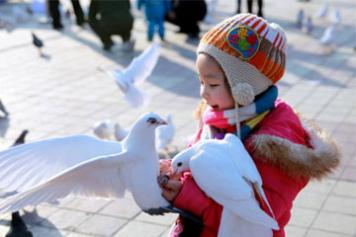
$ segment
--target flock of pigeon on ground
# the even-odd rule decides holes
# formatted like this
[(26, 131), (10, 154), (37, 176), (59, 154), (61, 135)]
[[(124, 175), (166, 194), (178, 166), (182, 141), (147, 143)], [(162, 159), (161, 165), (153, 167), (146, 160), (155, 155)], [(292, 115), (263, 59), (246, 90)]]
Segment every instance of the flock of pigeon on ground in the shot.
[[(335, 38), (338, 27), (340, 27), (341, 21), (342, 20), (340, 11), (336, 8), (331, 7), (329, 1), (325, 1), (321, 8), (316, 12), (315, 17), (319, 19), (328, 20), (329, 25), (324, 31), (322, 35), (319, 40), (323, 47), (323, 51), (325, 54), (333, 52), (334, 42)], [(303, 30), (306, 34), (311, 34), (314, 28), (313, 19), (311, 15), (307, 15), (303, 9), (300, 9), (297, 14), (296, 21), (297, 27)]]

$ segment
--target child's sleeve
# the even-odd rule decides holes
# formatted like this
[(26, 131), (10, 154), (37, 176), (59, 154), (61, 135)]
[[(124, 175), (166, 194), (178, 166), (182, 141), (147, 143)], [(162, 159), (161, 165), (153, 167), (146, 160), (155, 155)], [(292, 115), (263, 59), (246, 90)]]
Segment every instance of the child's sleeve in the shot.
[(176, 207), (191, 213), (196, 216), (202, 219), (204, 225), (213, 229), (217, 233), (220, 222), (221, 214), (222, 210), (222, 206), (217, 203), (206, 195), (198, 186), (194, 180), (189, 172), (184, 174), (182, 181), (182, 187), (179, 193), (174, 200), (173, 205)]

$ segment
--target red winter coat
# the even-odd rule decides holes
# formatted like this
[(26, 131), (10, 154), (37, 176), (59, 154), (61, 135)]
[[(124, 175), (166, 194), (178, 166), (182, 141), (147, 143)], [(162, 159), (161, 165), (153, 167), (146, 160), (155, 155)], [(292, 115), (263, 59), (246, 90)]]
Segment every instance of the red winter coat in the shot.
[[(297, 195), (311, 178), (320, 178), (329, 172), (339, 164), (339, 154), (336, 146), (332, 139), (324, 133), (318, 128), (313, 128), (302, 125), (301, 121), (290, 106), (280, 100), (278, 100), (274, 109), (256, 126), (254, 130), (244, 142), (246, 148), (252, 157), (261, 176), (263, 181), (263, 188), (281, 230), (274, 232), (274, 237), (280, 237), (285, 236), (284, 229), (288, 222), (291, 216), (291, 211), (293, 202)], [(173, 204), (177, 207), (189, 212), (201, 218), (204, 223), (204, 227), (201, 237), (216, 237), (218, 232), (222, 208), (223, 207), (207, 196), (199, 188), (188, 172), (182, 178), (183, 184), (182, 189), (176, 197)], [(261, 208), (268, 213), (266, 205)], [(174, 233), (170, 236), (175, 236)]]

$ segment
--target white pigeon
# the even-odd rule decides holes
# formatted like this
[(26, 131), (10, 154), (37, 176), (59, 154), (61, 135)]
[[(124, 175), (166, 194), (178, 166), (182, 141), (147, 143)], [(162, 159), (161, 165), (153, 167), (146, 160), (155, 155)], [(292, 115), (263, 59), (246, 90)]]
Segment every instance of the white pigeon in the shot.
[(297, 27), (300, 28), (301, 28), (304, 20), (305, 14), (303, 9), (300, 9), (297, 14)]
[(330, 21), (333, 23), (331, 24), (338, 25), (340, 24), (342, 19), (341, 17), (341, 13), (338, 9), (334, 9), (332, 14), (330, 16)]
[(321, 7), (316, 14), (316, 17), (321, 18), (325, 18), (327, 16), (329, 8), (329, 2), (330, 1), (326, 0)]
[(172, 143), (175, 133), (175, 127), (172, 120), (172, 116), (170, 113), (165, 120), (166, 120), (167, 124), (163, 126), (158, 127), (157, 129), (156, 138), (156, 142), (157, 148), (158, 150), (162, 150), (167, 149), (168, 145)]
[(151, 214), (160, 214), (169, 204), (161, 195), (161, 190), (157, 182), (159, 171), (158, 155), (155, 149), (155, 128), (166, 123), (162, 118), (152, 112), (140, 117), (134, 124), (127, 137), (121, 142), (104, 141), (89, 136), (81, 135), (49, 139), (17, 146), (0, 152), (0, 190), (6, 192), (17, 191), (18, 193), (0, 202), (0, 213), (5, 212), (16, 211), (28, 205), (36, 206), (41, 203), (60, 199), (70, 194), (95, 197), (117, 198), (122, 197), (126, 188), (131, 191), (134, 199), (141, 209)]
[[(114, 126), (114, 136), (117, 141), (121, 141), (127, 136), (128, 132), (125, 128), (122, 127), (119, 123), (115, 123)], [(160, 125), (157, 129), (161, 127), (163, 126), (161, 126)], [(166, 125), (162, 125), (164, 126)], [(157, 132), (156, 133), (157, 135)]]
[(241, 141), (235, 136), (231, 134), (227, 134), (223, 140), (216, 140), (214, 139), (201, 141), (189, 148), (177, 154), (172, 161), (172, 167), (174, 173), (190, 170), (198, 186), (210, 197), (223, 206), (223, 211), (220, 224), (218, 237), (239, 236), (252, 236), (257, 237), (272, 236), (272, 229), (279, 229), (277, 222), (263, 211), (255, 199), (254, 188), (273, 213), (270, 207), (262, 188), (262, 181), (258, 171), (252, 159), (244, 147)]
[(145, 50), (142, 54), (135, 58), (133, 60), (128, 67), (123, 70), (115, 70), (107, 73), (115, 78), (116, 83), (120, 89), (124, 94), (124, 99), (132, 106), (137, 108), (148, 104), (149, 98), (148, 94), (143, 91), (136, 86), (146, 80), (151, 74), (157, 62), (160, 55), (160, 48), (158, 44), (153, 43), (149, 48)]
[(332, 26), (327, 27), (324, 32), (321, 38), (320, 37), (320, 42), (325, 46), (327, 46), (331, 44), (332, 42), (332, 40), (335, 36), (335, 31), (336, 27), (334, 25), (330, 25)]
[(108, 120), (103, 120), (105, 121), (100, 121), (95, 123), (93, 126), (93, 133), (98, 137), (102, 139), (105, 139), (110, 140), (114, 134), (115, 130), (115, 125), (112, 121)]

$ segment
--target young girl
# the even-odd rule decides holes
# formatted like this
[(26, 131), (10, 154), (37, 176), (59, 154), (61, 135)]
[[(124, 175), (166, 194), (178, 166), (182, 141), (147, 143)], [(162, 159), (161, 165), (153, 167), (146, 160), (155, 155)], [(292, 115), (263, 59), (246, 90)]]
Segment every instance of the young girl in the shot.
[[(337, 147), (331, 138), (314, 125), (302, 120), (288, 104), (281, 99), (277, 99), (278, 92), (275, 83), (280, 80), (284, 72), (286, 57), (285, 53), (286, 39), (283, 30), (277, 25), (251, 14), (239, 14), (225, 20), (209, 31), (202, 38), (198, 47), (196, 64), (201, 85), (200, 94), (204, 102), (205, 108), (200, 107), (200, 125), (195, 141), (214, 138), (222, 139), (225, 133), (234, 133), (238, 134), (254, 161), (263, 181), (263, 187), (280, 229), (274, 232), (272, 236), (285, 236), (284, 229), (290, 219), (293, 200), (310, 179), (320, 179), (333, 170), (339, 164), (339, 155)], [(178, 179), (172, 178), (164, 185), (163, 196), (175, 206), (189, 212), (201, 218), (204, 224), (201, 228), (187, 220), (180, 217), (176, 222), (169, 236), (193, 236), (216, 237), (219, 228), (222, 206), (210, 198), (197, 186), (189, 172)], [(267, 213), (272, 215), (261, 201), (260, 207)]]

